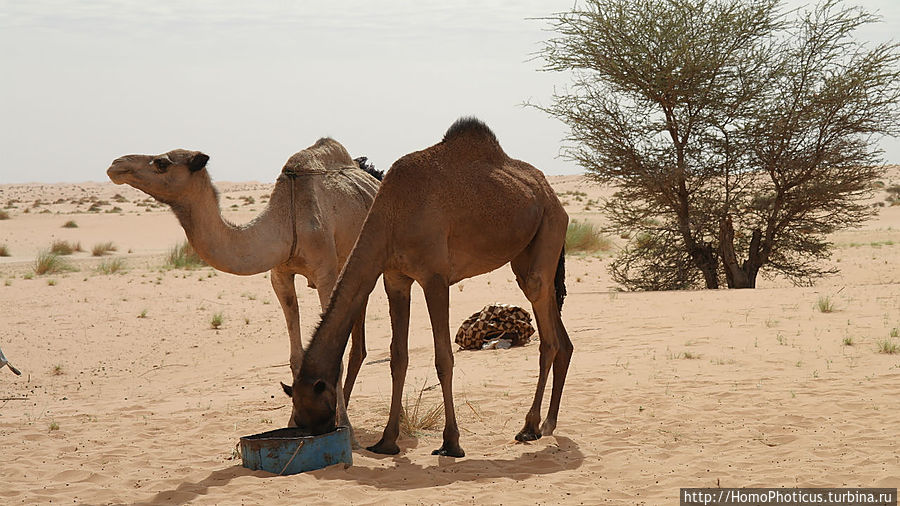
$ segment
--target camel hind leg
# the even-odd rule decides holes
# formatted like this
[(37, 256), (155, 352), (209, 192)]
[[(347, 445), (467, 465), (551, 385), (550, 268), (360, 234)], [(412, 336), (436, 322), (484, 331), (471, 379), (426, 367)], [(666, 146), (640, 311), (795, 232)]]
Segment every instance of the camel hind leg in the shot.
[(558, 308), (555, 313), (556, 318), (557, 332), (560, 347), (554, 359), (552, 368), (553, 376), (553, 382), (550, 403), (547, 416), (540, 428), (542, 435), (552, 435), (556, 427), (562, 392), (571, 358), (574, 348), (562, 321)]
[[(552, 433), (556, 426), (562, 392), (573, 349), (572, 345), (561, 319), (556, 284), (562, 291), (562, 280), (557, 278), (557, 273), (562, 266), (563, 245), (567, 220), (564, 216), (560, 219), (545, 218), (531, 244), (510, 262), (518, 284), (531, 303), (537, 324), (540, 341), (539, 374), (534, 399), (522, 429), (515, 437), (520, 441), (530, 441)], [(547, 418), (543, 425), (539, 426), (541, 419), (541, 405), (551, 366), (553, 373), (553, 379), (550, 404)]]

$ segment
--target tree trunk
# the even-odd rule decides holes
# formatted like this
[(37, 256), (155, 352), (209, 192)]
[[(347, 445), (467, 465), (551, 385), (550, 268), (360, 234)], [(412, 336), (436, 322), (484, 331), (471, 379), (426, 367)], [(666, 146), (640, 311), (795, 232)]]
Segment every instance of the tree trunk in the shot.
[(692, 258), (704, 277), (707, 289), (715, 289), (719, 288), (718, 273), (718, 260), (715, 249), (710, 244), (706, 243), (701, 245), (695, 244), (691, 247), (690, 252)]
[(739, 263), (734, 247), (734, 231), (731, 217), (727, 216), (720, 221), (719, 249), (726, 277), (727, 287), (732, 288), (755, 288), (757, 276), (762, 263), (759, 251), (762, 233), (758, 230), (753, 229), (748, 258), (743, 263)]

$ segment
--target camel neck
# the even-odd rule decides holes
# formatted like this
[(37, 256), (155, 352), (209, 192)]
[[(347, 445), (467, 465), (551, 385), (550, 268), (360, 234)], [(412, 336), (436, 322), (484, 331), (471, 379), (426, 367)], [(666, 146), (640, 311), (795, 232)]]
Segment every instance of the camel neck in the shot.
[(379, 212), (370, 212), (365, 222), (352, 252), (345, 265), (337, 282), (321, 321), (315, 331), (304, 356), (304, 360), (300, 370), (300, 376), (309, 379), (322, 379), (331, 384), (336, 384), (340, 373), (340, 365), (353, 325), (385, 267), (387, 258), (387, 239), (389, 231)]
[(233, 274), (248, 275), (267, 271), (288, 260), (290, 254), (291, 236), (289, 187), (285, 184), (276, 184), (267, 207), (261, 214), (247, 224), (238, 226), (231, 223), (222, 216), (217, 193), (206, 173), (198, 174), (197, 188), (189, 201), (171, 204), (172, 208), (184, 229), (189, 241), (200, 257), (216, 269)]

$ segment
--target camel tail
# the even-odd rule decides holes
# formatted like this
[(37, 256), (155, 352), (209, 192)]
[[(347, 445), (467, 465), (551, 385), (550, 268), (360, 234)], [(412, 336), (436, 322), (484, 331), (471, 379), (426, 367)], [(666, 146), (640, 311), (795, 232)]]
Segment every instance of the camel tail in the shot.
[(368, 162), (368, 157), (360, 157), (353, 160), (355, 161), (360, 168), (374, 177), (378, 180), (382, 182), (384, 175), (384, 171), (378, 170), (375, 168), (374, 164)]
[(565, 247), (563, 246), (558, 263), (554, 281), (557, 303), (559, 311), (561, 312), (566, 293), (565, 278)]

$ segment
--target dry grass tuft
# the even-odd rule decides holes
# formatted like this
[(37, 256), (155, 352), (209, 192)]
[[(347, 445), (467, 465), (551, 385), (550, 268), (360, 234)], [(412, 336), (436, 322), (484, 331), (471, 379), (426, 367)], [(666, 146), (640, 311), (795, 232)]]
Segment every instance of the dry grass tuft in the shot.
[(11, 256), (11, 255), (6, 244), (0, 244), (0, 257), (7, 257)]
[(830, 296), (820, 296), (817, 301), (816, 306), (819, 312), (826, 313), (830, 313), (835, 311), (836, 307), (834, 302)]
[(112, 258), (99, 263), (96, 269), (98, 273), (108, 275), (124, 271), (125, 265), (125, 261), (121, 258)]
[(415, 403), (411, 404), (407, 395), (404, 401), (401, 412), (400, 421), (400, 429), (401, 433), (407, 436), (416, 436), (424, 430), (432, 430), (437, 428), (443, 419), (444, 410), (443, 403), (439, 402), (429, 407), (422, 406), (422, 398), (423, 394), (426, 389), (426, 383), (424, 382), (417, 395)]
[(62, 228), (78, 228), (78, 227), (77, 223), (73, 220), (69, 220), (62, 225)]
[(35, 274), (40, 275), (74, 271), (78, 270), (59, 255), (49, 251), (40, 251), (36, 259), (33, 268)]
[(83, 250), (80, 243), (71, 243), (67, 241), (57, 240), (52, 243), (50, 248), (50, 252), (59, 255), (70, 255), (75, 252), (79, 252)]
[(565, 241), (565, 248), (567, 253), (573, 253), (577, 252), (586, 253), (592, 253), (608, 251), (612, 248), (612, 241), (607, 237), (602, 235), (594, 224), (587, 222), (571, 221), (568, 226)]
[(211, 319), (210, 324), (212, 329), (218, 329), (222, 326), (224, 322), (224, 316), (220, 311), (219, 313), (215, 313)]
[(95, 244), (92, 249), (92, 256), (102, 256), (110, 253), (117, 250), (117, 247), (111, 242), (105, 242), (103, 243)]
[(900, 345), (891, 341), (887, 339), (878, 342), (878, 349), (879, 353), (888, 354), (896, 354), (900, 353)]
[(10, 214), (7, 212), (3, 210), (0, 210), (0, 220), (7, 220), (11, 218)]
[(167, 258), (166, 267), (172, 268), (189, 269), (199, 268), (208, 265), (197, 254), (188, 242), (182, 242), (173, 247)]

